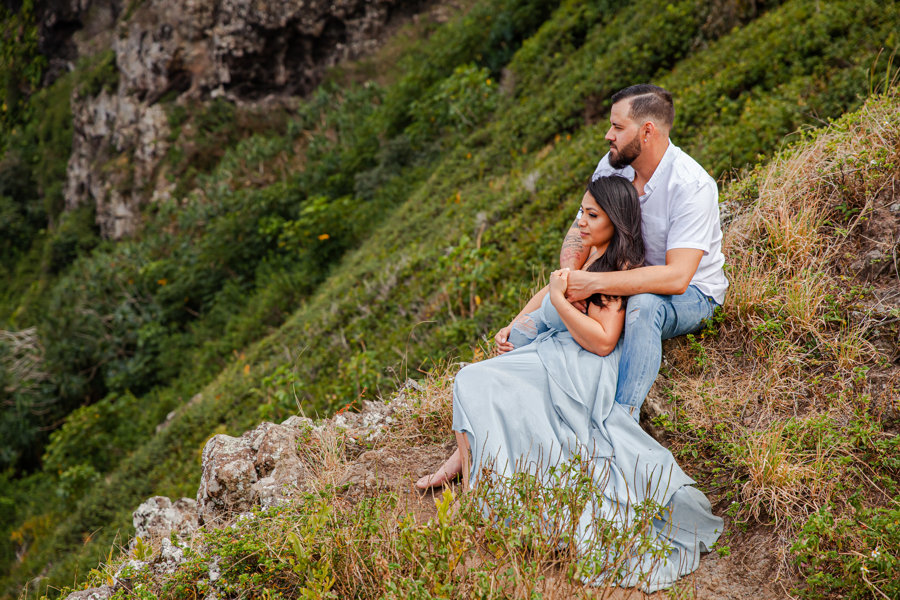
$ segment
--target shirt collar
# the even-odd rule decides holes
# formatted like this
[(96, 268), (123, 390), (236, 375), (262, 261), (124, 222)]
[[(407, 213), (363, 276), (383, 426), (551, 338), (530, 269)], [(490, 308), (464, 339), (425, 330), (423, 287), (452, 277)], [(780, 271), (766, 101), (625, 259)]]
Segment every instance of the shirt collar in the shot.
[(671, 141), (671, 139), (667, 139), (668, 145), (664, 154), (651, 177), (644, 186), (644, 196), (647, 196), (654, 191), (660, 179), (665, 177), (664, 173), (669, 170), (676, 156), (678, 149)]

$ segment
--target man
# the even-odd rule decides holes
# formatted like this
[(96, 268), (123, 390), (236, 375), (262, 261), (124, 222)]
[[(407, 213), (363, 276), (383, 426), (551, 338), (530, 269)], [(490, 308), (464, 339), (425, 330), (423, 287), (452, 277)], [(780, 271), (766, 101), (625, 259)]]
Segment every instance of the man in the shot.
[(560, 256), (561, 267), (572, 269), (568, 276), (567, 298), (572, 302), (582, 301), (595, 293), (628, 296), (623, 346), (620, 359), (616, 401), (632, 408), (632, 415), (638, 420), (640, 407), (658, 373), (662, 355), (662, 340), (696, 331), (723, 301), (728, 284), (724, 274), (716, 183), (697, 162), (670, 142), (669, 135), (674, 119), (674, 108), (671, 94), (657, 85), (642, 84), (626, 88), (613, 95), (609, 129), (605, 136), (611, 148), (599, 163), (592, 177), (617, 174), (631, 180), (640, 197), (646, 256), (644, 267), (622, 272), (591, 273), (577, 270), (587, 259), (587, 249), (582, 247), (577, 227), (573, 225), (565, 238)]

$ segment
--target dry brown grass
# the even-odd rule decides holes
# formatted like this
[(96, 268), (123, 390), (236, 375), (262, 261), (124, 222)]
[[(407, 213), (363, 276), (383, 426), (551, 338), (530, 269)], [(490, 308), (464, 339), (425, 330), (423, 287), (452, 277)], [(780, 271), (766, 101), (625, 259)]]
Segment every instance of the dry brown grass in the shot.
[[(857, 228), (900, 165), (900, 114), (895, 103), (871, 103), (857, 120), (836, 125), (800, 149), (785, 154), (729, 190), (724, 197), (740, 206), (725, 235), (731, 288), (717, 332), (666, 342), (667, 387), (676, 405), (672, 446), (702, 483), (714, 482), (711, 498), (719, 513), (732, 499), (738, 504), (733, 519), (777, 526), (764, 553), (787, 563), (791, 538), (807, 517), (828, 502), (838, 507), (847, 503), (840, 488), (868, 491), (885, 498), (851, 440), (839, 429), (880, 395), (892, 395), (900, 378), (887, 374), (878, 390), (868, 385), (862, 368), (877, 369), (878, 351), (867, 338), (874, 319), (859, 313), (858, 295), (843, 271)], [(491, 590), (487, 597), (634, 598), (646, 596), (635, 588), (586, 588), (570, 575), (573, 557), (557, 540), (530, 539), (478, 516), (472, 504), (459, 500), (451, 510), (452, 498), (412, 491), (417, 459), (439, 460), (451, 445), (453, 378), (460, 364), (446, 361), (417, 387), (406, 387), (391, 402), (395, 407), (383, 434), (368, 441), (330, 419), (312, 426), (300, 450), (311, 474), (304, 485), (317, 496), (310, 501), (329, 526), (311, 530), (307, 513), (286, 522), (283, 515), (255, 527), (267, 553), (280, 558), (303, 554), (300, 546), (328, 538), (321, 553), (329, 555), (341, 597), (390, 597), (385, 581), (401, 586), (418, 577), (436, 590), (444, 584), (462, 597), (475, 590)], [(361, 465), (377, 484), (350, 490), (346, 473)], [(536, 488), (518, 504), (541, 516), (547, 490)], [(668, 592), (670, 599), (699, 597), (692, 577)], [(476, 361), (486, 356), (487, 346), (476, 351)], [(736, 551), (741, 537), (729, 539)]]
[[(854, 280), (849, 263), (858, 257), (857, 250), (872, 212), (897, 199), (893, 191), (900, 172), (900, 113), (896, 98), (869, 101), (859, 114), (840, 120), (728, 188), (723, 195), (735, 215), (727, 227), (723, 244), (731, 285), (716, 336), (703, 341), (703, 356), (698, 357), (694, 346), (683, 341), (670, 342), (666, 352), (671, 364), (665, 384), (675, 399), (687, 428), (699, 433), (674, 436), (676, 449), (702, 444), (725, 456), (734, 473), (732, 490), (740, 504), (739, 516), (754, 521), (772, 521), (789, 533), (803, 524), (805, 517), (828, 502), (841, 505), (840, 485), (859, 490), (866, 486), (857, 470), (841, 467), (854, 450), (848, 447), (814, 447), (797, 443), (797, 429), (786, 430), (787, 423), (806, 423), (827, 415), (837, 428), (874, 406), (887, 411), (892, 403), (890, 386), (870, 384), (866, 374), (889, 368), (889, 359), (869, 341), (878, 325), (887, 321), (858, 301), (864, 282)], [(706, 456), (706, 461), (721, 461), (723, 456)]]
[(782, 520), (804, 518), (818, 507), (829, 496), (835, 485), (835, 479), (828, 474), (829, 460), (835, 453), (834, 449), (817, 448), (817, 452), (799, 452), (791, 448), (784, 430), (784, 423), (776, 423), (768, 430), (752, 434), (742, 440), (741, 455), (734, 458), (736, 464), (746, 470), (747, 478), (741, 489), (740, 500), (747, 505), (747, 514), (757, 520), (765, 514), (772, 515), (776, 525), (783, 524)]

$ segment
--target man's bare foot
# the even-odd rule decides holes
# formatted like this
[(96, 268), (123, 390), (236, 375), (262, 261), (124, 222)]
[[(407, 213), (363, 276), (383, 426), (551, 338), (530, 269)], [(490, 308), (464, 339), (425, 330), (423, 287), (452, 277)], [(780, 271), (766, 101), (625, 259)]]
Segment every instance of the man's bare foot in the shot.
[(462, 463), (461, 452), (459, 447), (435, 473), (424, 476), (418, 480), (415, 484), (417, 488), (422, 490), (447, 484), (459, 475), (462, 471)]

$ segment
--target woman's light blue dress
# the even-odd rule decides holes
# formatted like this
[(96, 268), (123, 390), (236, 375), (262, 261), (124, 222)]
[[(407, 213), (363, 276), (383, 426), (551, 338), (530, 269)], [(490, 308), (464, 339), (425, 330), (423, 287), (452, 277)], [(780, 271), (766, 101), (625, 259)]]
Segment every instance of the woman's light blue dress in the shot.
[[(614, 402), (620, 348), (604, 358), (583, 349), (570, 334), (547, 296), (539, 310), (531, 313), (525, 323), (517, 325), (509, 339), (517, 348), (501, 356), (464, 367), (455, 378), (453, 429), (467, 433), (473, 457), (470, 479), (476, 488), (480, 478), (490, 475), (501, 480), (522, 471), (534, 474), (549, 485), (551, 466), (578, 459), (589, 462), (596, 490), (600, 491), (579, 516), (576, 540), (580, 552), (597, 553), (600, 536), (609, 534), (610, 522), (624, 530), (634, 527), (637, 507), (650, 500), (662, 507), (644, 533), (651, 542), (644, 553), (626, 557), (626, 567), (618, 577), (618, 585), (639, 586), (649, 592), (671, 586), (678, 578), (697, 569), (701, 552), (707, 552), (722, 532), (723, 520), (713, 515), (709, 501), (679, 467), (672, 454), (639, 426), (625, 407)], [(605, 584), (608, 571), (583, 574), (585, 583)], [(617, 561), (608, 548), (595, 564)]]

